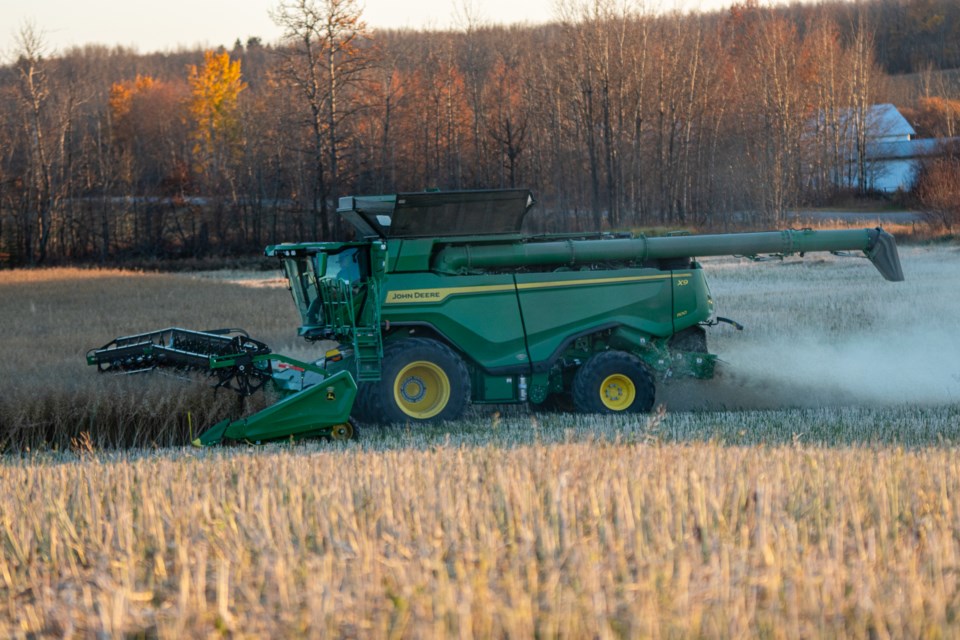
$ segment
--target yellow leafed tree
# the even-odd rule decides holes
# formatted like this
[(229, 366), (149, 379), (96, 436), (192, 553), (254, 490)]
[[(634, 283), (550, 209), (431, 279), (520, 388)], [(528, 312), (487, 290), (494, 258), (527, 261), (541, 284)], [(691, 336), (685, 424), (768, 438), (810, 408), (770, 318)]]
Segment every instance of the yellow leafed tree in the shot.
[(194, 152), (200, 172), (209, 174), (215, 180), (217, 175), (223, 175), (222, 168), (240, 144), (239, 95), (248, 86), (241, 80), (241, 61), (231, 59), (226, 52), (219, 54), (207, 50), (202, 67), (191, 65), (189, 73), (189, 82), (191, 90), (190, 111), (195, 124), (194, 139)]

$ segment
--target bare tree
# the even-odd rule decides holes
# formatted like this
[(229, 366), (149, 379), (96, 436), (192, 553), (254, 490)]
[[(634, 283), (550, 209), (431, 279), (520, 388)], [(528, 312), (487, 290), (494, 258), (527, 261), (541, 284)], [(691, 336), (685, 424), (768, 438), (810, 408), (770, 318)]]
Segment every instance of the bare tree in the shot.
[(495, 46), (491, 48), (489, 38), (485, 40), (484, 36), (489, 34), (490, 29), (485, 25), (476, 6), (465, 0), (458, 8), (458, 20), (463, 31), (457, 64), (464, 76), (465, 88), (470, 109), (471, 123), (470, 137), (472, 141), (472, 168), (469, 186), (478, 187), (483, 186), (482, 170), (488, 165), (487, 156), (487, 137), (482, 134), (484, 115), (484, 107), (490, 70), (494, 63)]
[(353, 113), (346, 101), (348, 89), (357, 82), (368, 65), (369, 51), (362, 43), (366, 30), (358, 0), (282, 0), (271, 14), (274, 21), (283, 28), (286, 47), (278, 49), (283, 75), (298, 88), (309, 108), (317, 176), (313, 201), (314, 210), (319, 212), (323, 237), (330, 237), (328, 197), (336, 203), (340, 186), (340, 154), (344, 142), (341, 123)]
[(842, 183), (842, 178), (849, 156), (845, 142), (850, 138), (846, 130), (849, 97), (847, 77), (844, 63), (845, 57), (841, 46), (839, 29), (832, 21), (819, 19), (811, 26), (804, 40), (804, 46), (813, 58), (814, 90), (812, 100), (812, 113), (805, 126), (805, 160), (810, 169), (806, 184), (808, 197), (816, 201), (822, 201), (830, 197)]
[(491, 137), (497, 142), (501, 155), (501, 168), (506, 171), (506, 176), (501, 173), (500, 186), (516, 187), (519, 162), (524, 149), (528, 118), (524, 106), (523, 86), (514, 61), (500, 57), (492, 71), (490, 96), (492, 103), (488, 111), (489, 115), (488, 129)]
[(855, 139), (856, 188), (859, 194), (863, 195), (869, 190), (871, 179), (869, 167), (868, 144), (872, 123), (868, 121), (870, 109), (875, 100), (876, 82), (876, 66), (874, 58), (874, 37), (863, 8), (858, 6), (857, 19), (851, 50), (851, 108)]
[(17, 34), (16, 70), (19, 82), (20, 104), (22, 111), (22, 125), (27, 147), (27, 196), (23, 201), (33, 219), (33, 225), (28, 226), (24, 240), (26, 257), (31, 264), (43, 263), (47, 257), (52, 228), (52, 217), (63, 198), (67, 175), (62, 165), (65, 158), (65, 148), (70, 126), (73, 103), (72, 92), (61, 92), (59, 103), (62, 108), (56, 109), (56, 102), (52, 97), (46, 57), (46, 46), (43, 33), (31, 24), (25, 24)]
[(801, 161), (799, 151), (803, 134), (805, 95), (806, 84), (803, 79), (805, 60), (796, 26), (783, 18), (766, 12), (755, 11), (748, 17), (747, 30), (743, 43), (741, 65), (746, 73), (750, 89), (747, 110), (755, 124), (750, 135), (751, 155), (755, 162), (757, 204), (768, 219), (775, 224), (780, 222), (787, 208), (796, 204), (799, 192)]

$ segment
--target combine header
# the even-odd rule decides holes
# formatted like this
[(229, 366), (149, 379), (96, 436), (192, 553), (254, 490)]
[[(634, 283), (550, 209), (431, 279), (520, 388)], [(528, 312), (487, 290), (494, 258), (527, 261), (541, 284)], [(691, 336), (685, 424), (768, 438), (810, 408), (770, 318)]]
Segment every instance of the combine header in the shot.
[(338, 347), (309, 364), (279, 355), (239, 330), (192, 331), (174, 328), (117, 339), (87, 354), (88, 363), (103, 371), (132, 372), (164, 367), (206, 371), (221, 386), (247, 397), (270, 383), (282, 399), (254, 416), (221, 422), (205, 430), (193, 444), (208, 445), (227, 440), (266, 441), (280, 438), (322, 436), (349, 438), (357, 434), (351, 415), (360, 422), (413, 423), (460, 418), (469, 403), (530, 403), (536, 407), (557, 400), (585, 413), (648, 412), (654, 403), (656, 383), (678, 376), (711, 378), (717, 357), (707, 351), (705, 327), (729, 320), (715, 316), (713, 300), (697, 257), (710, 256), (862, 251), (888, 281), (903, 280), (894, 238), (880, 229), (828, 231), (801, 230), (655, 238), (609, 233), (525, 235), (520, 227), (534, 200), (527, 189), (420, 193), (342, 198), (338, 212), (356, 229), (356, 241), (286, 244), (267, 247), (266, 255), (279, 259), (301, 319), (299, 334), (309, 341), (330, 341)]
[(215, 387), (230, 389), (242, 397), (252, 396), (270, 381), (282, 399), (256, 415), (233, 421), (226, 419), (205, 430), (192, 444), (199, 446), (218, 443), (224, 439), (256, 441), (264, 441), (282, 438), (327, 436), (336, 439), (349, 439), (355, 436), (354, 425), (348, 419), (358, 388), (347, 370), (332, 374), (315, 365), (272, 353), (266, 345), (250, 338), (244, 331), (236, 329), (195, 331), (178, 328), (168, 329), (118, 338), (100, 348), (87, 353), (87, 362), (102, 372), (140, 373), (158, 368), (206, 372), (216, 379)]

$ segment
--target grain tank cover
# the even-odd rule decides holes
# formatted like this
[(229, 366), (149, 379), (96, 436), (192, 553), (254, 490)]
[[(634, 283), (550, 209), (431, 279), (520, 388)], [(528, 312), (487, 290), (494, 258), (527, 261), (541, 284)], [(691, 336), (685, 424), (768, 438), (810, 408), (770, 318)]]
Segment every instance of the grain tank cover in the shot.
[(403, 193), (390, 196), (346, 197), (340, 199), (339, 213), (353, 225), (363, 237), (406, 238), (449, 236), (510, 235), (520, 234), (524, 217), (535, 202), (528, 189), (507, 189), (503, 190), (475, 190), (471, 191)]

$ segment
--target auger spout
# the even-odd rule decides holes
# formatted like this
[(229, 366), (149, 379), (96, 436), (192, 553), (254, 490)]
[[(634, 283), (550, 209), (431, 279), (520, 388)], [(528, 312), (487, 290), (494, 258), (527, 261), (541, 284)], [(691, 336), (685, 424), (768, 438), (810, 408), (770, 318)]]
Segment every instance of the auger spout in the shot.
[(883, 276), (887, 280), (896, 282), (903, 281), (904, 277), (894, 236), (879, 228), (872, 230), (872, 243), (865, 250), (865, 254)]

